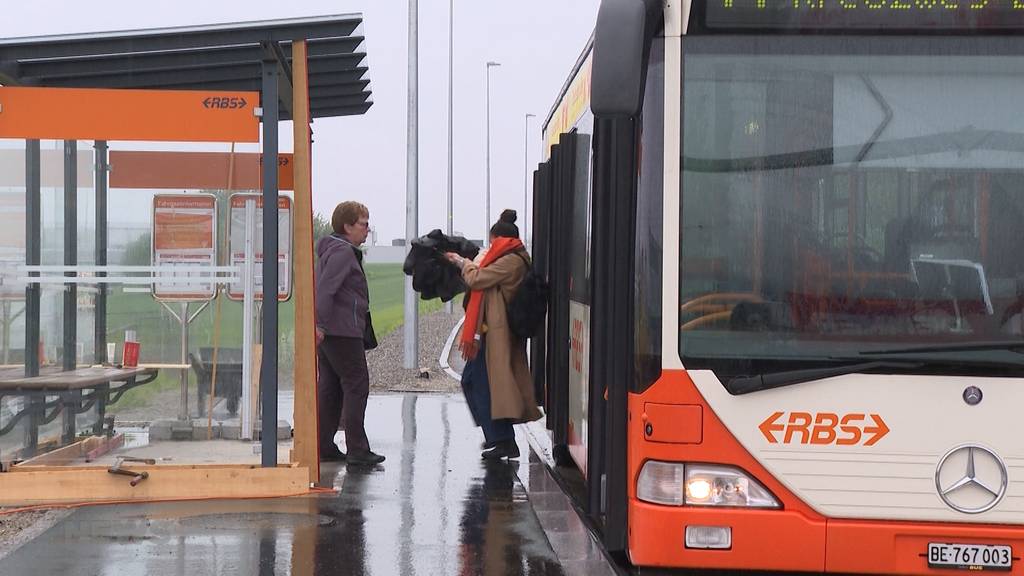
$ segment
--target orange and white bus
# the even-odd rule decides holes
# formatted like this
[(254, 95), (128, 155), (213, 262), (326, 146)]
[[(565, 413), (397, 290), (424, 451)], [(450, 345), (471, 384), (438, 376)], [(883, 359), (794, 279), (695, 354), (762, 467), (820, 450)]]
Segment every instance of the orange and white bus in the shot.
[(1024, 205), (1024, 5), (1020, 0), (603, 0), (594, 35), (546, 121), (543, 162), (534, 175), (534, 261), (550, 275), (553, 295), (546, 334), (533, 342), (535, 381), (545, 403), (556, 456), (582, 479), (581, 502), (609, 548), (642, 569), (697, 568), (851, 573), (928, 574), (960, 569), (1024, 572)]

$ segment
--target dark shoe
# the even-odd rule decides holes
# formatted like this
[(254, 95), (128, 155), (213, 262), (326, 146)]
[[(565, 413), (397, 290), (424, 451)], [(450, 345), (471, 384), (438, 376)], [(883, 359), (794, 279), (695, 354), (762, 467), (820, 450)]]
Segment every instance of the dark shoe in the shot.
[(484, 442), (480, 444), (480, 449), (483, 450), (488, 450), (495, 447), (498, 443), (496, 442), (491, 442), (487, 441), (489, 442)]
[(486, 451), (481, 454), (482, 459), (487, 460), (500, 460), (505, 458), (514, 459), (519, 457), (520, 453), (518, 446), (514, 440), (505, 440), (497, 443), (494, 448)]
[(341, 462), (346, 461), (346, 454), (336, 448), (333, 450), (322, 451), (320, 455), (320, 462)]
[(371, 450), (363, 453), (350, 453), (347, 459), (348, 464), (363, 465), (374, 465), (379, 464), (385, 461), (385, 457), (381, 455), (374, 453)]

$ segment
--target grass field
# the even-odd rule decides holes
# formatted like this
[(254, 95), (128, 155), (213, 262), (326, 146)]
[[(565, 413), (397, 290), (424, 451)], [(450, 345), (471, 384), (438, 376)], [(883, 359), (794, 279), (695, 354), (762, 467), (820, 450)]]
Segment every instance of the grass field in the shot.
[[(141, 363), (176, 363), (180, 361), (180, 330), (178, 322), (165, 308), (148, 294), (134, 293), (114, 293), (108, 297), (108, 341), (121, 343), (125, 330), (135, 330), (141, 343)], [(371, 312), (377, 337), (381, 338), (403, 324), (405, 276), (399, 264), (366, 264), (366, 271), (370, 294)], [(279, 304), (279, 363), (280, 385), (291, 386), (291, 375), (294, 352), (294, 300)], [(241, 348), (242, 344), (242, 303), (231, 301), (221, 297), (219, 347)], [(173, 371), (164, 371), (156, 381), (149, 385), (130, 391), (117, 405), (123, 408), (130, 408), (146, 404), (157, 392), (180, 387), (180, 374)], [(189, 350), (213, 346), (217, 303), (212, 302), (190, 325), (189, 338)], [(438, 299), (427, 302), (420, 301), (420, 313), (426, 313), (438, 310), (442, 305)], [(199, 309), (199, 305), (191, 304), (189, 310), (191, 315)], [(178, 312), (181, 305), (174, 303), (170, 307)]]

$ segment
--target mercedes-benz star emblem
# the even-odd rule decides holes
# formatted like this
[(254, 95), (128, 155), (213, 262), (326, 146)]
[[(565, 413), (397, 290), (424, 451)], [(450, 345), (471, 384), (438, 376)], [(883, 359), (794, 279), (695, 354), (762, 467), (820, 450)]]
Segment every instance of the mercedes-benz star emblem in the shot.
[(1007, 469), (1001, 458), (990, 449), (978, 445), (968, 444), (959, 446), (951, 450), (940, 459), (935, 474), (936, 489), (941, 499), (951, 508), (966, 514), (977, 514), (990, 510), (998, 504), (1005, 494), (1008, 482)]
[(970, 386), (963, 391), (963, 398), (966, 403), (971, 406), (974, 406), (980, 403), (983, 397), (981, 389), (975, 386)]

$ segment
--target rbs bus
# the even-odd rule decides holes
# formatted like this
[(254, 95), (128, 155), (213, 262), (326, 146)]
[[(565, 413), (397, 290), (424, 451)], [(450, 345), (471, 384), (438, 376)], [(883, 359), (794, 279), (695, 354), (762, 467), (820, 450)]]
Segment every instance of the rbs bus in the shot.
[(552, 282), (553, 298), (545, 334), (532, 344), (536, 384), (545, 401), (555, 454), (580, 472), (583, 504), (608, 547), (641, 568), (744, 569), (847, 573), (928, 574), (960, 570), (1024, 572), (1024, 184), (1024, 0), (603, 0), (594, 34), (545, 124), (545, 160), (535, 172), (535, 260)]

